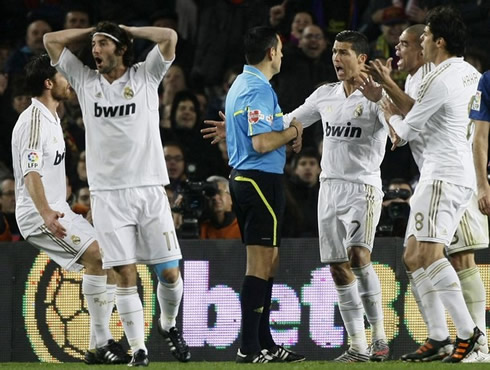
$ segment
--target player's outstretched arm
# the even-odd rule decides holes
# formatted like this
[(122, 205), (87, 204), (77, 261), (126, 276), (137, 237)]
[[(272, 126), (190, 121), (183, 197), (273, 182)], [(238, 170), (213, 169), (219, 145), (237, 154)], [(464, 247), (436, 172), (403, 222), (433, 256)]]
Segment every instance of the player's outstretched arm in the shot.
[(477, 180), (478, 192), (478, 202), (480, 211), (484, 214), (490, 215), (490, 187), (488, 183), (487, 171), (488, 155), (488, 142), (490, 122), (484, 121), (475, 121), (475, 130), (473, 147), (474, 161)]
[(178, 38), (177, 33), (173, 30), (169, 28), (159, 27), (129, 27), (124, 25), (120, 25), (120, 27), (127, 31), (133, 38), (139, 38), (146, 39), (153, 42), (157, 44), (162, 54), (166, 60), (172, 60), (175, 55), (175, 50)]
[(29, 172), (24, 178), (26, 186), (36, 208), (42, 217), (47, 228), (58, 238), (64, 238), (66, 235), (66, 230), (57, 219), (64, 217), (63, 213), (53, 210), (49, 205), (46, 198), (43, 184), (39, 173), (35, 172)]
[(44, 45), (53, 63), (56, 64), (64, 48), (69, 44), (80, 40), (87, 37), (95, 29), (92, 27), (88, 28), (82, 29), (70, 29), (47, 33), (44, 35), (43, 39)]

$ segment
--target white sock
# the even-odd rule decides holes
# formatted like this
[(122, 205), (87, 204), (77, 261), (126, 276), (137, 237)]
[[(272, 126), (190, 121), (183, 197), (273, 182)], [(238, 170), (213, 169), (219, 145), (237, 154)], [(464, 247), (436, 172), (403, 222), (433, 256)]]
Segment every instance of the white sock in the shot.
[(373, 342), (382, 339), (386, 341), (386, 336), (384, 328), (384, 321), (382, 305), (381, 288), (379, 279), (373, 267), (372, 263), (358, 268), (351, 268), (357, 278), (359, 294), (369, 323), (370, 323), (372, 330), (372, 336)]
[[(82, 281), (82, 292), (84, 294), (90, 316), (90, 322), (91, 338), (89, 347), (92, 349), (101, 347), (107, 344), (107, 341), (112, 338), (109, 328), (105, 321), (105, 315), (107, 308), (107, 304), (106, 283), (107, 277), (104, 275), (100, 276), (96, 275), (90, 275), (84, 274)], [(95, 343), (92, 337), (93, 335), (95, 338)]]
[(362, 353), (368, 353), (368, 348), (364, 326), (364, 317), (363, 306), (359, 294), (357, 280), (355, 280), (348, 285), (340, 286), (335, 285), (338, 295), (339, 309), (347, 332), (352, 341), (351, 348), (357, 352)]
[(116, 292), (116, 301), (117, 307), (124, 329), (128, 342), (131, 347), (133, 353), (141, 349), (147, 351), (144, 340), (144, 316), (142, 303), (137, 291), (137, 286), (124, 288), (122, 287), (117, 287)]
[(179, 276), (178, 280), (172, 284), (158, 282), (157, 292), (157, 296), (161, 311), (160, 318), (161, 325), (163, 330), (168, 331), (176, 325), (176, 317), (177, 317), (183, 293), (183, 282), (181, 276)]
[[(474, 267), (457, 272), (459, 278), (464, 299), (471, 316), (476, 325), (485, 335), (485, 341), (486, 339), (486, 293), (480, 274), (478, 267)], [(481, 346), (480, 350), (485, 353), (488, 353), (488, 346)]]
[[(408, 271), (406, 271), (410, 284), (411, 291), (422, 317), (424, 322), (427, 328), (429, 326), (426, 312), (421, 301), (419, 291), (418, 293), (417, 287), (414, 281), (413, 282), (412, 272)], [(442, 306), (442, 301), (441, 304)]]
[(107, 325), (109, 325), (113, 311), (113, 310), (115, 303), (115, 294), (117, 286), (114, 284), (107, 284), (107, 305), (108, 303), (106, 314), (106, 321)]
[(445, 307), (449, 313), (456, 328), (458, 337), (462, 339), (467, 339), (472, 336), (475, 325), (466, 306), (461, 289), (457, 273), (446, 258), (441, 258), (426, 268), (426, 273), (432, 283)]
[(421, 301), (427, 322), (428, 334), (429, 338), (440, 341), (449, 338), (449, 332), (445, 316), (445, 309), (438, 293), (433, 286), (431, 281), (428, 277), (425, 270), (422, 267), (412, 272), (412, 279)]

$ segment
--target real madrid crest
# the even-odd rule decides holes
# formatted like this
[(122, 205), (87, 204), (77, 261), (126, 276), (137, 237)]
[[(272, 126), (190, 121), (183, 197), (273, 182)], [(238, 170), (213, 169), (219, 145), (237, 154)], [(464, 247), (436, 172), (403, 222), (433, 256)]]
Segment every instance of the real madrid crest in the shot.
[(354, 111), (354, 117), (357, 118), (361, 116), (363, 112), (363, 107), (362, 103), (361, 103), (357, 105)]
[(127, 86), (124, 89), (123, 94), (126, 99), (132, 99), (134, 97), (134, 93), (131, 87)]
[(77, 245), (80, 244), (81, 240), (79, 236), (75, 235), (71, 235), (71, 239), (73, 243), (73, 244)]

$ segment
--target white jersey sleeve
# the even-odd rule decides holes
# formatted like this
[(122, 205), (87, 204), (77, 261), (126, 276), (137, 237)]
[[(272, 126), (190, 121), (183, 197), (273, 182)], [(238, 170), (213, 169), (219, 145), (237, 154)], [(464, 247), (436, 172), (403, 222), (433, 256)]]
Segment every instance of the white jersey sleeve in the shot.
[(294, 110), (290, 113), (284, 115), (284, 127), (289, 127), (291, 120), (295, 118), (302, 123), (305, 128), (310, 126), (322, 118), (319, 110), (317, 106), (318, 96), (320, 88), (318, 88), (307, 98), (303, 104)]

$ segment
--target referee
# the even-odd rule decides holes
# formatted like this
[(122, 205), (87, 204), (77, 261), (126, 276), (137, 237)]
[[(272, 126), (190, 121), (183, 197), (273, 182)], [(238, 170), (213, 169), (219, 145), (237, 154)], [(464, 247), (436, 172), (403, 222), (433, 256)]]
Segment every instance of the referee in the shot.
[(269, 324), (271, 299), (274, 276), (278, 265), (278, 249), (280, 242), (282, 218), (285, 206), (285, 196), (283, 184), (283, 172), (286, 156), (286, 144), (293, 141), (293, 148), (297, 153), (301, 148), (302, 124), (296, 120), (292, 121), (289, 128), (284, 129), (282, 113), (276, 94), (268, 81), (280, 71), (282, 52), (282, 42), (274, 30), (267, 27), (257, 27), (249, 30), (245, 36), (244, 47), (247, 64), (230, 89), (226, 99), (226, 139), (230, 165), (233, 169), (230, 176), (230, 192), (232, 197), (234, 210), (237, 216), (243, 241), (247, 249), (247, 266), (241, 292), (242, 319), (241, 324), (241, 344), (235, 361), (240, 363), (291, 362), (304, 361), (304, 357), (276, 344), (271, 335)]

